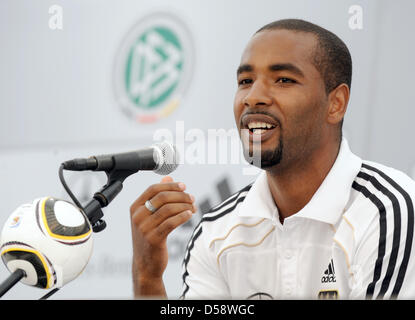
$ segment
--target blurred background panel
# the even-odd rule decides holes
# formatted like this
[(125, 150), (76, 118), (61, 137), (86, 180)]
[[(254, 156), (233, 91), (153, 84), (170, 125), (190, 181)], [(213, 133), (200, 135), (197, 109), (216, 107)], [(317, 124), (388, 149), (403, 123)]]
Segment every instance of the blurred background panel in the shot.
[[(314, 0), (293, 1), (265, 0), (252, 1), (240, 0), (214, 1), (191, 0), (158, 1), (114, 0), (1, 0), (0, 6), (0, 227), (16, 207), (46, 194), (70, 200), (59, 183), (58, 165), (65, 160), (99, 154), (127, 151), (147, 147), (161, 137), (173, 140), (182, 152), (184, 162), (172, 175), (173, 179), (185, 182), (188, 191), (195, 196), (199, 212), (190, 222), (176, 230), (168, 239), (170, 258), (165, 277), (166, 287), (170, 298), (178, 298), (181, 292), (181, 265), (186, 244), (202, 213), (255, 179), (257, 171), (249, 172), (246, 163), (228, 150), (238, 145), (233, 114), (233, 99), (236, 88), (236, 71), (243, 49), (255, 31), (271, 21), (286, 18), (301, 18), (318, 24), (332, 31), (345, 41), (352, 55), (353, 63), (352, 93), (343, 130), (353, 151), (361, 157), (395, 167), (415, 178), (415, 150), (412, 146), (415, 91), (413, 85), (415, 46), (413, 40), (415, 2), (408, 0), (393, 1), (367, 0), (344, 1)], [(94, 235), (94, 252), (85, 271), (51, 298), (57, 299), (132, 298), (129, 206), (148, 185), (158, 182), (162, 178), (150, 172), (142, 172), (126, 179), (122, 193), (104, 210), (107, 229)], [(84, 205), (106, 181), (105, 174), (90, 172), (66, 173), (64, 177)], [(47, 292), (18, 283), (3, 299), (37, 299)], [(3, 263), (0, 267), (0, 282), (9, 275)]]

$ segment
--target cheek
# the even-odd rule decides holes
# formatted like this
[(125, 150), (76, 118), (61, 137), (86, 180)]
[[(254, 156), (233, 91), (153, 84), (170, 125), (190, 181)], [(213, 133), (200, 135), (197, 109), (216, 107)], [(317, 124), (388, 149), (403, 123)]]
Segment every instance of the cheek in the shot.
[(287, 130), (289, 131), (288, 135), (301, 139), (301, 137), (307, 138), (311, 138), (313, 136), (319, 136), (319, 133), (323, 127), (324, 123), (324, 107), (321, 103), (321, 101), (317, 101), (310, 99), (308, 101), (304, 101), (298, 104), (292, 109), (290, 114), (287, 118), (288, 122)]
[(239, 129), (240, 123), (240, 118), (243, 112), (244, 108), (242, 101), (242, 99), (238, 93), (235, 96), (234, 100), (234, 104), (233, 108), (235, 120), (237, 126)]

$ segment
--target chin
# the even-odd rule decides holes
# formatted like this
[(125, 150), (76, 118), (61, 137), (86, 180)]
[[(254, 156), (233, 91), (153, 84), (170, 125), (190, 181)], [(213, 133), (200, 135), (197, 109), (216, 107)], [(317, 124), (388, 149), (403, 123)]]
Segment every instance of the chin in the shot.
[(252, 151), (252, 147), (248, 150), (244, 147), (244, 157), (248, 163), (257, 167), (263, 169), (274, 167), (280, 163), (282, 159), (283, 151), (282, 142), (278, 146), (272, 149), (262, 150), (258, 151), (257, 149)]

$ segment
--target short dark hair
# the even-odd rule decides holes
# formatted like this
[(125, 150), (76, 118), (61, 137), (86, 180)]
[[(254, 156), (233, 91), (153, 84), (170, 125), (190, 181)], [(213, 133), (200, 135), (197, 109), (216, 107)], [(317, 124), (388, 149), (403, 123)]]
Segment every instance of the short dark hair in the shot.
[(327, 94), (339, 85), (343, 83), (347, 84), (350, 91), (351, 87), (352, 71), (352, 61), (350, 53), (344, 42), (337, 36), (333, 33), (315, 24), (299, 19), (285, 19), (272, 22), (262, 27), (256, 33), (266, 30), (273, 30), (278, 29), (295, 31), (300, 32), (306, 32), (314, 34), (317, 38), (318, 43), (313, 56), (313, 63), (321, 75), (324, 81)]

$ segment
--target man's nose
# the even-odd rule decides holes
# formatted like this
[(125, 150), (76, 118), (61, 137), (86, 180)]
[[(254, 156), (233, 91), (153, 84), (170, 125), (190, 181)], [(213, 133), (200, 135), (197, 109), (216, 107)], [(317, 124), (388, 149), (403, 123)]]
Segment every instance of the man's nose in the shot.
[(249, 91), (245, 97), (244, 96), (243, 102), (246, 107), (252, 107), (269, 106), (272, 104), (272, 100), (269, 94), (269, 89), (268, 89), (266, 84), (261, 81), (257, 80), (252, 84), (252, 85), (249, 90)]

